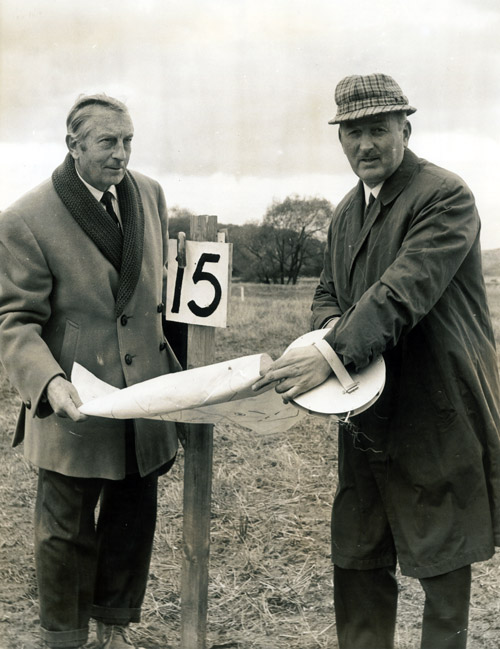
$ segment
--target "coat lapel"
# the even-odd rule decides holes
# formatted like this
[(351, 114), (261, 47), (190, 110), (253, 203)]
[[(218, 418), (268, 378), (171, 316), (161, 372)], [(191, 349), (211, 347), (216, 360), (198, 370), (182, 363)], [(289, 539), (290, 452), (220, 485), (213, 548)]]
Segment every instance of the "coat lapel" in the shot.
[[(353, 267), (354, 262), (362, 247), (370, 230), (380, 211), (380, 203), (376, 200), (373, 204), (365, 220), (364, 217), (365, 203), (363, 183), (360, 181), (357, 194), (357, 197), (359, 201), (359, 207), (357, 207), (357, 213), (359, 213), (359, 217), (360, 222), (357, 230), (352, 232), (353, 238), (351, 239), (352, 245), (349, 272), (351, 272)], [(353, 222), (358, 214), (353, 214)]]
[[(418, 158), (410, 150), (406, 149), (404, 155), (403, 160), (399, 168), (385, 181), (379, 194), (360, 230), (356, 231), (349, 224), (348, 228), (351, 253), (349, 269), (349, 273), (351, 273), (356, 258), (364, 244), (373, 225), (378, 218), (381, 212), (385, 212), (408, 183), (415, 171), (418, 163)], [(362, 203), (361, 220), (365, 204), (364, 197), (363, 183), (360, 181), (358, 185), (358, 190), (355, 198), (353, 202), (358, 201)], [(356, 214), (353, 214), (353, 220), (355, 221)]]
[(144, 241), (144, 213), (142, 201), (139, 189), (131, 173), (127, 172), (122, 182), (117, 185), (117, 192), (123, 223), (123, 250), (119, 285), (115, 311), (117, 317), (122, 313), (123, 309), (131, 297), (136, 287), (140, 274), (142, 264)]
[(359, 241), (363, 225), (363, 217), (365, 204), (363, 186), (360, 181), (346, 212), (346, 257), (350, 268), (359, 249)]
[(115, 312), (118, 318), (135, 290), (141, 271), (144, 240), (144, 213), (139, 188), (131, 173), (127, 171), (122, 181), (116, 186), (123, 225), (123, 236), (109, 217), (105, 209), (92, 195), (78, 177), (72, 157), (68, 154), (64, 162), (51, 174), (54, 188), (71, 215), (87, 235), (96, 245), (102, 253), (113, 265), (121, 277), (116, 298)]

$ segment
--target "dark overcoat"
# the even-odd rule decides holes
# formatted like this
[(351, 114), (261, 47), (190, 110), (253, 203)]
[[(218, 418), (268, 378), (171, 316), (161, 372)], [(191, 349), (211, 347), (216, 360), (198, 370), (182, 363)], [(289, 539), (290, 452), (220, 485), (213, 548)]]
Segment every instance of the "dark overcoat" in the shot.
[[(388, 463), (386, 501), (391, 515), (405, 521), (394, 525), (406, 542), (420, 547), (416, 576), (439, 574), (471, 562), (488, 558), (500, 542), (500, 453), (499, 386), (496, 351), (481, 266), (480, 223), (472, 193), (459, 177), (420, 158), (407, 149), (401, 166), (383, 185), (378, 198), (363, 224), (364, 191), (361, 181), (338, 205), (330, 228), (324, 268), (313, 302), (313, 328), (320, 328), (331, 316), (341, 316), (326, 339), (345, 362), (361, 369), (376, 355), (383, 354), (387, 368), (387, 382), (380, 400), (352, 421)], [(406, 572), (412, 574), (412, 566), (406, 566)]]
[[(122, 479), (125, 474), (125, 423), (120, 420), (95, 418), (79, 423), (55, 415), (43, 401), (44, 390), (51, 379), (60, 373), (70, 379), (73, 362), (77, 361), (104, 381), (120, 389), (179, 368), (163, 335), (162, 319), (167, 241), (167, 210), (162, 190), (158, 182), (133, 171), (142, 202), (144, 217), (144, 236), (139, 277), (133, 293), (119, 316), (114, 311), (121, 280), (120, 273), (71, 215), (56, 192), (52, 180), (48, 180), (27, 194), (0, 215), (0, 357), (10, 379), (21, 395), (23, 403), (14, 442), (18, 444), (24, 436), (24, 455), (37, 466), (71, 476)], [(173, 423), (140, 419), (134, 421), (137, 462), (142, 476), (159, 468), (175, 456), (177, 445), (176, 427)], [(122, 275), (126, 270), (128, 261), (122, 260)]]

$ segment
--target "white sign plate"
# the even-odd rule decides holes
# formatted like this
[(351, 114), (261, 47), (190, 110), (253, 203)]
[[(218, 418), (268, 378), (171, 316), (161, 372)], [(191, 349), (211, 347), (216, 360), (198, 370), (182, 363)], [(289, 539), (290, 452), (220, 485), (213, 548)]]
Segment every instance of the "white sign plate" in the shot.
[(179, 267), (177, 260), (177, 240), (169, 240), (166, 312), (166, 319), (170, 321), (216, 327), (226, 327), (229, 283), (229, 254), (230, 244), (217, 242), (204, 242), (186, 241), (186, 268)]

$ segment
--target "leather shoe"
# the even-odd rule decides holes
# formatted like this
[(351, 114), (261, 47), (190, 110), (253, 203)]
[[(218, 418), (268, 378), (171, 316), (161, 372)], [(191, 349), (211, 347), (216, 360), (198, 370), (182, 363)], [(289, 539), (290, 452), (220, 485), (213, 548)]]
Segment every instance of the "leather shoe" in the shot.
[(106, 624), (97, 620), (97, 637), (99, 644), (99, 649), (137, 649), (129, 637), (129, 626), (127, 625)]

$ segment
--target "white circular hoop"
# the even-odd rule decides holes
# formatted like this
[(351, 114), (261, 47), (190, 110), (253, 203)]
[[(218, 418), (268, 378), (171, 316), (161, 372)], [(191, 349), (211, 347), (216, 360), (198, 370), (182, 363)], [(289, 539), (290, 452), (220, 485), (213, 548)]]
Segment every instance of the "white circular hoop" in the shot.
[[(341, 384), (337, 377), (333, 374), (323, 383), (307, 392), (300, 395), (292, 400), (295, 405), (306, 410), (312, 414), (328, 416), (341, 420), (360, 413), (367, 409), (376, 402), (383, 390), (385, 383), (385, 363), (382, 356), (377, 356), (369, 365), (358, 372), (350, 371), (350, 376), (357, 386), (354, 390), (347, 392)], [(309, 346), (322, 339), (331, 330), (327, 328), (312, 331), (301, 336), (289, 345), (286, 351), (298, 347)]]

